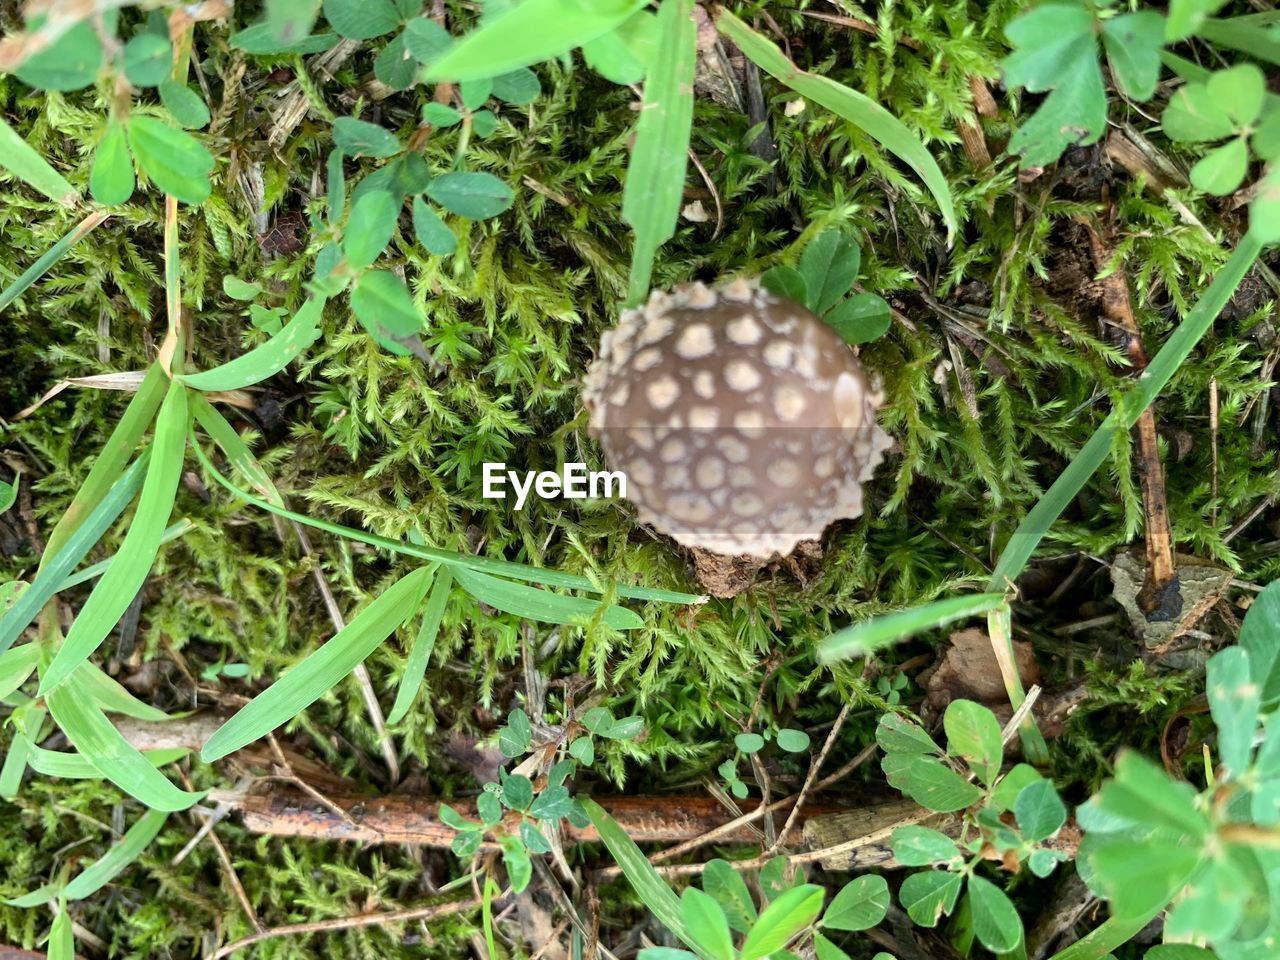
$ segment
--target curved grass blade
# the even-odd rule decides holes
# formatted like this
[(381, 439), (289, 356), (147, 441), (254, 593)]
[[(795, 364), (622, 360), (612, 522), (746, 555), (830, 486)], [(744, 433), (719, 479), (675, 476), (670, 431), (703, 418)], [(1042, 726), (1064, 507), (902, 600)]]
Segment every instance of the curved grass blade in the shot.
[(606, 606), (598, 601), (561, 595), (494, 577), (459, 566), (453, 572), (459, 584), (476, 599), (501, 611), (528, 619), (554, 624), (567, 624), (593, 617), (603, 612), (602, 622), (616, 630), (636, 629), (644, 626), (644, 622), (634, 611), (615, 605)]
[(95, 211), (84, 218), (67, 234), (51, 247), (11, 284), (0, 292), (0, 312), (15, 300), (50, 269), (75, 243), (108, 218), (108, 211)]
[(260, 738), (299, 714), (339, 682), (366, 658), (418, 609), (430, 583), (430, 569), (420, 568), (403, 577), (374, 600), (332, 638), (301, 662), (284, 673), (282, 677), (233, 716), (212, 735), (202, 750), (201, 757), (206, 763), (216, 761)]
[[(45, 776), (67, 779), (103, 779), (103, 774), (81, 754), (48, 750), (26, 741), (27, 764), (36, 772)], [(191, 752), (187, 747), (146, 750), (141, 754), (149, 763), (158, 768), (183, 758)]]
[(68, 679), (77, 666), (92, 654), (123, 615), (145, 581), (157, 554), (160, 542), (173, 507), (183, 463), (189, 419), (186, 388), (176, 381), (171, 383), (157, 418), (152, 455), (135, 515), (115, 560), (93, 590), (43, 677), (40, 690), (42, 696)]
[(274, 505), (283, 507), (284, 501), (270, 477), (239, 434), (202, 394), (194, 393), (190, 399), (192, 412), (195, 420), (216, 443), (233, 467), (237, 469), (257, 492)]
[[(112, 554), (103, 560), (82, 569), (64, 579), (56, 588), (55, 592), (60, 592), (103, 575), (114, 561), (116, 554)], [(165, 545), (179, 538), (194, 529), (196, 525), (190, 520), (185, 518), (166, 528), (161, 540), (161, 546)]]
[(101, 538), (133, 499), (142, 485), (150, 452), (145, 450), (95, 506), (84, 524), (76, 528), (63, 542), (57, 555), (52, 555), (46, 547), (45, 557), (34, 581), (20, 593), (13, 606), (0, 619), (0, 651), (5, 651), (38, 614), (51, 597), (66, 586), (67, 576)]
[(947, 180), (926, 147), (898, 118), (866, 95), (820, 75), (806, 72), (795, 66), (776, 45), (750, 28), (747, 24), (722, 8), (716, 16), (716, 27), (734, 42), (751, 61), (778, 80), (806, 98), (819, 104), (863, 130), (913, 169), (918, 174), (937, 201), (948, 230), (948, 243), (952, 243), (957, 227), (955, 209)]
[(486, 79), (558, 57), (614, 29), (647, 4), (647, 0), (599, 0), (585, 4), (577, 0), (525, 0), (507, 12), (490, 20), (464, 37), (431, 66), (426, 76), (428, 82), (443, 80), (458, 81)]
[(7, 651), (0, 655), (0, 701), (21, 687), (36, 668), (40, 657), (40, 646), (34, 642)]
[(52, 716), (77, 751), (107, 779), (146, 805), (156, 810), (175, 811), (187, 809), (205, 796), (205, 792), (191, 793), (180, 789), (163, 776), (138, 750), (128, 743), (99, 707), (74, 683), (65, 683), (51, 690), (45, 700)]
[(77, 688), (92, 699), (95, 704), (106, 712), (119, 714), (148, 722), (164, 722), (172, 719), (168, 714), (136, 698), (123, 686), (92, 663), (84, 662), (76, 669), (74, 682)]
[(625, 177), (622, 218), (634, 228), (635, 240), (628, 289), (627, 305), (636, 306), (648, 295), (654, 258), (659, 247), (674, 235), (680, 209), (687, 167), (692, 120), (696, 58), (696, 27), (692, 17), (692, 0), (664, 0), (658, 14), (656, 52), (645, 79), (643, 103), (635, 134), (635, 144)]
[(70, 206), (80, 198), (75, 188), (10, 126), (0, 117), (0, 167), (5, 169), (55, 202)]
[(168, 378), (158, 363), (153, 363), (100, 452), (72, 502), (49, 536), (40, 569), (59, 553), (64, 543), (95, 508), (124, 470), (143, 435), (154, 419), (164, 399)]
[[(216, 482), (240, 499), (261, 509), (328, 533), (404, 555), (484, 572), (500, 576), (567, 589), (581, 590), (599, 594), (605, 592), (605, 588), (585, 577), (487, 557), (469, 556), (443, 550), (404, 543), (313, 518), (304, 514), (275, 506), (236, 486), (215, 468), (193, 437), (193, 450), (201, 465)], [(688, 604), (706, 603), (707, 597), (662, 589), (616, 585), (612, 591), (621, 598)]]
[(47, 944), (47, 960), (75, 960), (74, 947), (74, 934), (72, 920), (69, 913), (66, 909), (65, 903), (60, 902), (57, 914), (53, 920)]
[(956, 620), (986, 613), (1006, 603), (1005, 594), (991, 592), (944, 599), (897, 612), (872, 618), (837, 632), (821, 642), (818, 649), (819, 660), (829, 662), (867, 655), (917, 633), (945, 625)]
[(422, 684), (453, 584), (453, 574), (447, 566), (438, 571), (424, 610), (422, 623), (411, 649), (392, 710), (385, 721), (389, 724), (396, 724), (405, 717)]
[(313, 297), (306, 301), (291, 320), (269, 340), (244, 354), (224, 364), (204, 372), (182, 375), (179, 379), (192, 388), (206, 392), (237, 390), (262, 381), (282, 370), (318, 338), (325, 298)]
[(69, 900), (78, 900), (91, 896), (112, 880), (136, 860), (142, 852), (158, 834), (167, 820), (168, 813), (152, 810), (147, 813), (134, 824), (119, 841), (110, 848), (105, 855), (85, 869), (68, 884), (63, 894)]

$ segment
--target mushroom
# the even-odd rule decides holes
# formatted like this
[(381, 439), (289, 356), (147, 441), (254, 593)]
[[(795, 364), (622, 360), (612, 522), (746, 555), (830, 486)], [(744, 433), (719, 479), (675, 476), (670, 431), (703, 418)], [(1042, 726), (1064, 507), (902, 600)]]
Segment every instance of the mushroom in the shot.
[(852, 350), (824, 321), (803, 306), (776, 296), (753, 281), (739, 279), (714, 289), (697, 282), (653, 293), (645, 306), (625, 311), (615, 328), (603, 334), (597, 356), (586, 373), (583, 392), (591, 433), (601, 441), (609, 467), (627, 475), (627, 497), (635, 504), (639, 519), (687, 547), (764, 559), (790, 553), (801, 541), (817, 539), (829, 522), (862, 514), (862, 483), (870, 477), (891, 440), (874, 419), (880, 396), (871, 388)]

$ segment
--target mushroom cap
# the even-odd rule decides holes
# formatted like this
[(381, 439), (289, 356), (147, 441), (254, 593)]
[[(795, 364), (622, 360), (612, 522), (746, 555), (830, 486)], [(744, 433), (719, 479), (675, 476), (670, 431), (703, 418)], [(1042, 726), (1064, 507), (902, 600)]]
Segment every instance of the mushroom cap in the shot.
[(851, 348), (822, 320), (803, 306), (773, 295), (753, 281), (737, 280), (717, 289), (696, 282), (652, 294), (646, 306), (624, 311), (616, 327), (602, 335), (599, 351), (584, 379), (583, 399), (590, 413), (589, 428), (602, 444), (609, 467), (627, 474), (627, 496), (636, 505), (639, 519), (684, 545), (724, 554), (765, 558), (790, 552), (799, 542), (818, 538), (829, 522), (862, 514), (862, 489), (892, 441), (874, 419), (881, 398), (870, 386)]

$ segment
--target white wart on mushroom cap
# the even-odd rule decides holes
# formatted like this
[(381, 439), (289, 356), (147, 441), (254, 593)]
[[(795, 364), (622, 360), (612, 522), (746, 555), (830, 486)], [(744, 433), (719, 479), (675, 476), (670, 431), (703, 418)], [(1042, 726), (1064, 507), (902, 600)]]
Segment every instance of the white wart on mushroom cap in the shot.
[(583, 398), (590, 414), (590, 429), (601, 441), (610, 468), (628, 475), (628, 498), (636, 504), (639, 518), (687, 547), (764, 558), (789, 553), (800, 541), (817, 538), (829, 523), (863, 513), (862, 483), (870, 477), (891, 441), (874, 419), (880, 397), (872, 390), (852, 350), (825, 322), (801, 305), (782, 299), (750, 281), (738, 280), (716, 290), (697, 283), (654, 292), (645, 306), (624, 312), (617, 326), (602, 335), (598, 356), (585, 376)]

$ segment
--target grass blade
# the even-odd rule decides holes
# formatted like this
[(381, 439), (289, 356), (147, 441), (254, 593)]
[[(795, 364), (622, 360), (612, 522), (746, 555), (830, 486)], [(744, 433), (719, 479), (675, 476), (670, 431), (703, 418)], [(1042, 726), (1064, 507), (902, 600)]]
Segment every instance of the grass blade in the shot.
[[(503, 577), (568, 589), (581, 590), (599, 594), (606, 589), (585, 577), (487, 557), (469, 556), (433, 548), (404, 543), (313, 518), (286, 508), (277, 507), (236, 486), (215, 468), (198, 444), (193, 439), (193, 449), (202, 466), (215, 481), (242, 500), (259, 508), (305, 525), (345, 538), (404, 555), (490, 573)], [(610, 588), (621, 598), (688, 604), (704, 603), (707, 597), (668, 590), (617, 585)]]
[(701, 956), (710, 960), (692, 936), (684, 921), (680, 901), (672, 889), (654, 869), (652, 865), (636, 844), (608, 813), (593, 800), (584, 799), (582, 805), (604, 844), (643, 904), (677, 937)]
[(91, 698), (96, 705), (106, 712), (119, 714), (148, 722), (164, 722), (172, 719), (168, 714), (137, 699), (123, 686), (92, 663), (85, 662), (78, 667), (75, 674), (75, 686)]
[(258, 383), (279, 372), (318, 338), (325, 300), (319, 297), (312, 297), (306, 301), (291, 320), (277, 333), (267, 341), (231, 361), (207, 371), (184, 375), (178, 378), (192, 388), (207, 392), (236, 390)]
[(77, 751), (107, 779), (146, 805), (157, 810), (174, 811), (187, 809), (203, 797), (204, 793), (190, 793), (177, 787), (166, 778), (135, 748), (129, 744), (92, 699), (74, 683), (65, 683), (49, 691), (45, 701), (52, 716)]
[(503, 14), (489, 20), (465, 36), (431, 67), (426, 76), (428, 82), (443, 80), (460, 81), (490, 78), (558, 57), (611, 31), (647, 4), (647, 0), (597, 0), (591, 4), (576, 0), (525, 0)]
[(160, 831), (167, 819), (168, 813), (153, 810), (148, 812), (129, 829), (119, 842), (115, 844), (99, 859), (80, 873), (68, 884), (62, 895), (69, 900), (78, 900), (91, 896), (112, 880), (136, 860)]
[(866, 655), (919, 632), (939, 627), (956, 620), (985, 613), (1005, 604), (1005, 594), (991, 592), (944, 599), (897, 612), (872, 618), (844, 629), (828, 637), (819, 645), (818, 654), (820, 660), (827, 663)]
[(453, 574), (446, 566), (437, 573), (424, 610), (422, 624), (412, 646), (393, 706), (386, 722), (393, 725), (401, 721), (407, 713), (421, 687), (453, 584)]
[(115, 560), (91, 593), (42, 679), (40, 694), (44, 695), (70, 677), (75, 668), (92, 654), (123, 615), (143, 584), (153, 564), (174, 503), (183, 463), (189, 419), (186, 388), (176, 381), (171, 383), (157, 418), (153, 451), (135, 515)]
[(430, 569), (421, 568), (408, 574), (374, 600), (331, 639), (301, 662), (284, 673), (282, 677), (234, 715), (213, 734), (202, 750), (201, 757), (206, 763), (216, 761), (260, 738), (299, 714), (340, 681), (365, 659), (418, 609), (430, 583)]
[[(114, 561), (116, 554), (112, 554), (103, 560), (82, 569), (64, 579), (57, 587), (55, 592), (60, 592), (103, 575)], [(161, 546), (165, 545), (181, 537), (195, 528), (195, 523), (185, 518), (166, 528), (161, 540)]]
[(21, 687), (37, 666), (40, 656), (40, 646), (34, 642), (7, 651), (0, 655), (0, 701)]
[(274, 505), (283, 506), (284, 501), (270, 477), (238, 433), (201, 393), (194, 393), (190, 398), (191, 408), (195, 420), (216, 443), (233, 467), (238, 470), (256, 491)]
[(56, 557), (65, 542), (95, 508), (124, 470), (143, 435), (154, 419), (164, 399), (168, 379), (158, 364), (153, 363), (116, 426), (104, 445), (72, 502), (49, 536), (41, 564), (41, 570), (51, 557)]
[(1116, 433), (1131, 429), (1144, 411), (1155, 399), (1210, 327), (1261, 253), (1264, 245), (1251, 233), (1247, 233), (1196, 304), (1151, 361), (1132, 389), (1116, 406), (1014, 532), (1002, 551), (988, 584), (990, 590), (1005, 590), (1023, 570), (1043, 537), (1109, 455)]
[[(36, 772), (45, 776), (67, 779), (103, 779), (103, 774), (81, 754), (48, 750), (26, 741), (27, 764)], [(187, 756), (191, 751), (186, 747), (147, 750), (141, 754), (155, 767), (161, 767)]]
[(657, 16), (656, 51), (645, 81), (643, 102), (624, 184), (622, 217), (634, 229), (635, 237), (628, 291), (628, 305), (640, 304), (649, 292), (653, 261), (659, 247), (674, 235), (681, 204), (687, 167), (693, 108), (693, 85), (696, 60), (696, 27), (692, 17), (692, 0), (664, 0)]
[(35, 282), (47, 272), (75, 243), (108, 218), (109, 213), (105, 211), (95, 211), (84, 218), (67, 234), (58, 241), (8, 287), (0, 292), (0, 312), (13, 302)]
[(476, 599), (506, 613), (541, 622), (556, 624), (567, 624), (596, 616), (603, 609), (603, 622), (616, 630), (636, 629), (644, 626), (643, 620), (631, 610), (615, 605), (606, 606), (598, 601), (575, 597), (568, 597), (494, 577), (458, 565), (454, 572), (459, 584)]
[(64, 904), (60, 902), (58, 911), (53, 921), (46, 947), (47, 951), (47, 960), (75, 960), (74, 949), (74, 931), (71, 917)]
[(75, 188), (11, 127), (0, 117), (0, 166), (7, 170), (55, 202), (71, 206), (80, 198)]
[(63, 541), (56, 556), (46, 547), (45, 557), (34, 580), (18, 597), (14, 604), (0, 620), (0, 651), (6, 651), (55, 593), (66, 586), (67, 576), (101, 538), (133, 499), (142, 485), (150, 453), (146, 450), (96, 505), (83, 525), (79, 526)]
[(865, 95), (823, 76), (801, 70), (792, 63), (779, 48), (728, 11), (721, 8), (716, 19), (717, 28), (734, 42), (751, 61), (778, 80), (806, 98), (826, 108), (864, 131), (915, 171), (935, 198), (947, 227), (949, 244), (954, 238), (957, 222), (952, 196), (946, 178), (925, 145), (893, 114)]

